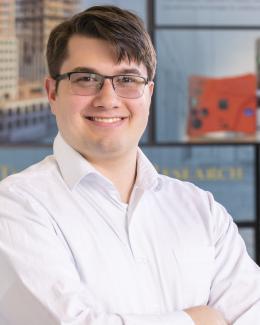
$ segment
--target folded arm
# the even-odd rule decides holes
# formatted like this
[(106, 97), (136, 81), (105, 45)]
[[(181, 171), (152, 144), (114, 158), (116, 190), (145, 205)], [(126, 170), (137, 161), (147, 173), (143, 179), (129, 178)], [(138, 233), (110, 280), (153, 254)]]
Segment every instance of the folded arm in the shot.
[(255, 324), (260, 318), (260, 268), (248, 255), (245, 244), (238, 232), (238, 229), (232, 219), (223, 206), (214, 201), (213, 197), (209, 194), (213, 224), (213, 232), (215, 252), (214, 276), (213, 277), (208, 305), (220, 311), (229, 324), (238, 325), (242, 325)]
[[(36, 200), (30, 200), (26, 206), (23, 197), (16, 194), (15, 200), (5, 191), (0, 194), (0, 280), (0, 319), (6, 319), (6, 324), (19, 325), (23, 324), (58, 325), (63, 322), (69, 325), (192, 325), (222, 325), (226, 324), (243, 325), (254, 324), (256, 320), (260, 318), (260, 273), (259, 269), (246, 254), (244, 244), (237, 234), (237, 230), (231, 221), (227, 222), (226, 213), (218, 206), (213, 208), (213, 214), (217, 222), (215, 226), (216, 250), (216, 261), (214, 281), (213, 281), (208, 306), (193, 307), (185, 310), (161, 315), (141, 315), (115, 314), (107, 312), (100, 303), (82, 282), (72, 256), (64, 247), (64, 243), (58, 238), (48, 213)], [(216, 310), (223, 314), (222, 316)]]
[(196, 306), (198, 307), (193, 307), (185, 310), (185, 311), (192, 319), (195, 325), (228, 325), (224, 318), (220, 312), (210, 307), (206, 306)]

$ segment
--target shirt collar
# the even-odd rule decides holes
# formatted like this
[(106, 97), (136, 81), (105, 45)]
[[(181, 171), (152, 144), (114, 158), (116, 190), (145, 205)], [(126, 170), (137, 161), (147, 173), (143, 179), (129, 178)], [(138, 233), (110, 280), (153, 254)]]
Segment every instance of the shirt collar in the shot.
[(151, 189), (156, 191), (160, 189), (161, 187), (161, 180), (158, 173), (155, 168), (150, 161), (145, 155), (140, 148), (138, 148), (137, 165), (137, 172), (136, 187), (138, 187), (144, 190), (148, 190)]
[(98, 174), (98, 171), (78, 152), (74, 149), (68, 144), (67, 144), (59, 132), (54, 141), (53, 148), (54, 155), (60, 169), (63, 178), (66, 183), (71, 190), (81, 181), (81, 179), (88, 175)]
[[(101, 178), (107, 182), (112, 183), (108, 180), (100, 173), (78, 152), (69, 145), (63, 138), (59, 132), (54, 141), (53, 147), (54, 155), (60, 169), (63, 178), (66, 183), (71, 190), (84, 178), (88, 176), (95, 176)], [(152, 189), (154, 190), (158, 190), (160, 186), (160, 179), (158, 174), (155, 168), (141, 150), (142, 149), (138, 148), (137, 163), (137, 177), (135, 185), (137, 187), (144, 190)]]

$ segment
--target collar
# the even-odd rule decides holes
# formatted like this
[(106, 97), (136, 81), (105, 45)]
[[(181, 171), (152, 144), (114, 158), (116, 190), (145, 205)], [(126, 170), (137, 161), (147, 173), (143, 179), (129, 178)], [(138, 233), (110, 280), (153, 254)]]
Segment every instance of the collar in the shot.
[(69, 145), (63, 138), (59, 132), (54, 141), (53, 148), (54, 155), (60, 169), (63, 178), (66, 183), (71, 190), (85, 177), (89, 175), (99, 174), (97, 170), (78, 152)]
[(138, 148), (137, 163), (137, 177), (135, 186), (142, 189), (143, 190), (152, 190), (156, 191), (160, 190), (161, 186), (161, 180), (159, 175), (155, 168), (150, 161), (145, 155), (140, 148)]
[[(59, 167), (61, 173), (64, 180), (68, 186), (71, 190), (78, 185), (81, 181), (87, 177), (97, 177), (111, 184), (112, 186), (112, 183), (93, 167), (93, 165), (86, 160), (81, 154), (74, 149), (65, 141), (59, 132), (54, 141), (53, 148), (54, 155)], [(138, 188), (145, 190), (151, 189), (154, 190), (160, 190), (160, 178), (156, 170), (152, 164), (144, 154), (139, 147), (138, 149), (137, 160), (137, 177), (135, 185)]]

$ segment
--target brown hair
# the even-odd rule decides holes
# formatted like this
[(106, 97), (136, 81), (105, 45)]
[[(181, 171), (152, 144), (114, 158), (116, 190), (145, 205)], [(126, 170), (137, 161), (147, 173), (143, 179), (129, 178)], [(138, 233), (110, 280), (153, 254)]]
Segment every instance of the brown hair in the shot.
[(155, 74), (156, 64), (156, 54), (149, 35), (145, 28), (142, 20), (136, 15), (128, 10), (124, 10), (114, 6), (93, 6), (65, 21), (54, 28), (50, 34), (47, 46), (47, 53), (46, 53), (49, 72), (51, 77), (55, 78), (59, 73), (63, 62), (68, 55), (68, 42), (71, 37), (76, 34), (97, 38), (108, 41), (114, 47), (118, 63), (127, 58), (130, 61), (135, 61), (139, 64), (142, 63), (146, 66), (149, 80), (153, 80)]

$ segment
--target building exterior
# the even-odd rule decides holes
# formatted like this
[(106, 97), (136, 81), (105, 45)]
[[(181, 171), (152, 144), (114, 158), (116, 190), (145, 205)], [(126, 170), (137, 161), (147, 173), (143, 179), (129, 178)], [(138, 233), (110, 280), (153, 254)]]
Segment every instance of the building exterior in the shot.
[(0, 101), (10, 99), (14, 99), (17, 95), (18, 66), (18, 45), (16, 37), (15, 28), (15, 0), (1, 0), (0, 3)]
[(15, 35), (15, 0), (1, 0), (0, 5), (0, 34), (3, 35)]
[(75, 13), (77, 11), (80, 0), (0, 0), (0, 143), (42, 142), (46, 141), (57, 132), (55, 119), (51, 113), (49, 104), (43, 86), (45, 74), (46, 76), (45, 51), (47, 42), (50, 32), (56, 25)]
[(0, 142), (5, 143), (34, 142), (50, 133), (53, 128), (53, 123), (55, 122), (50, 111), (50, 107), (46, 97), (36, 97), (34, 98), (22, 99), (10, 101), (7, 101), (0, 103)]
[(24, 81), (32, 82), (36, 91), (41, 88), (43, 79), (46, 73), (45, 52), (47, 42), (50, 31), (59, 23), (76, 12), (79, 4), (79, 0), (16, 0), (16, 29), (19, 42), (19, 65), (20, 69), (19, 74), (21, 80)]

